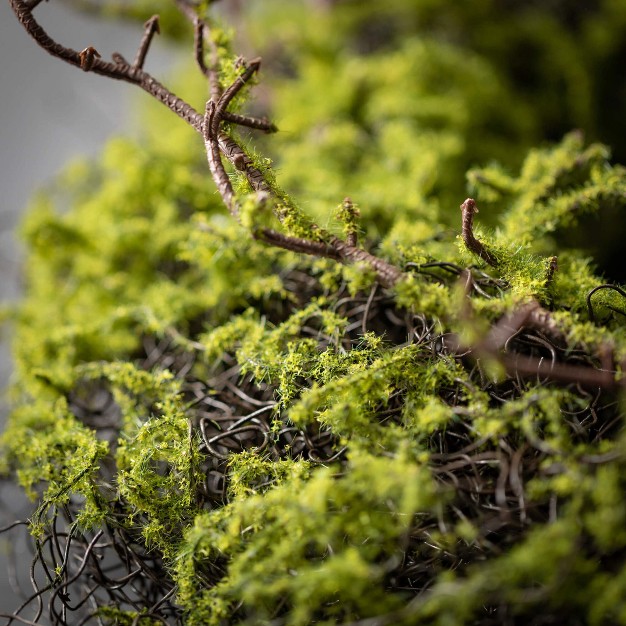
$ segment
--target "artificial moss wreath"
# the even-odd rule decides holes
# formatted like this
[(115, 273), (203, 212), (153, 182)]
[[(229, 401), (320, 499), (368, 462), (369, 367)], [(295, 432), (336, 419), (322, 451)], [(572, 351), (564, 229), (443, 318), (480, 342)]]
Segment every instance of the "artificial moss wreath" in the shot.
[[(53, 187), (37, 197), (22, 229), (28, 246), (27, 293), (15, 313), (13, 412), (3, 438), (4, 468), (39, 502), (29, 524), (35, 544), (32, 591), (13, 622), (67, 624), (198, 625), (626, 624), (626, 441), (623, 425), (626, 293), (599, 274), (588, 252), (626, 224), (626, 169), (612, 163), (606, 146), (587, 142), (579, 131), (529, 151), (529, 145), (577, 124), (602, 137), (611, 118), (617, 138), (622, 117), (601, 114), (599, 69), (619, 64), (626, 19), (621, 3), (527, 3), (379, 2), (253, 3), (239, 25), (248, 46), (265, 52), (257, 102), (246, 102), (260, 65), (231, 54), (230, 38), (204, 5), (178, 0), (179, 16), (164, 3), (162, 27), (184, 38), (191, 36), (180, 14), (194, 23), (196, 74), (179, 78), (180, 99), (142, 68), (158, 22), (152, 17), (132, 63), (116, 52), (108, 62), (91, 45), (79, 53), (52, 40), (33, 18), (37, 2), (10, 0), (15, 14), (41, 47), (75, 66), (138, 85), (169, 107), (145, 104), (140, 138), (113, 140), (97, 162), (75, 164)], [(246, 116), (250, 110), (271, 115), (281, 132), (266, 118)], [(514, 52), (530, 51), (524, 63)]]

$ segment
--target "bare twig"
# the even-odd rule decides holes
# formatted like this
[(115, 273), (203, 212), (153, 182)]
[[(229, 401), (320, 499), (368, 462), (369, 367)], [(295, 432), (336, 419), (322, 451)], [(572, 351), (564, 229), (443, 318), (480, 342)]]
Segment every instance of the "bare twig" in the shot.
[(223, 119), (224, 121), (262, 131), (269, 133), (277, 132), (278, 129), (271, 121), (264, 117), (258, 118), (225, 111), (223, 114)]
[(144, 64), (145, 58), (149, 49), (154, 34), (160, 34), (159, 19), (159, 15), (153, 15), (144, 25), (144, 34), (141, 40), (133, 65), (136, 68), (142, 69)]
[(179, 117), (188, 123), (198, 132), (202, 131), (203, 116), (196, 111), (193, 107), (170, 91), (143, 69), (119, 62), (120, 57), (116, 56), (113, 62), (108, 62), (101, 59), (94, 48), (90, 46), (81, 52), (60, 44), (50, 37), (35, 19), (32, 13), (33, 8), (23, 0), (10, 0), (11, 7), (19, 20), (32, 38), (45, 50), (50, 54), (84, 70), (118, 80), (122, 80), (139, 86), (165, 105)]
[(468, 198), (461, 204), (462, 216), (462, 237), (467, 248), (491, 266), (495, 267), (498, 265), (498, 261), (494, 255), (474, 236), (473, 229), (473, 224), (474, 214), (479, 212), (474, 199)]
[(223, 114), (228, 106), (245, 85), (249, 82), (253, 75), (259, 70), (261, 62), (261, 58), (255, 58), (246, 64), (244, 72), (227, 88), (219, 99), (212, 118), (211, 133), (217, 138), (219, 131), (220, 124), (223, 118)]
[(195, 58), (199, 68), (205, 77), (207, 77), (212, 84), (211, 78), (211, 72), (204, 62), (204, 30), (205, 24), (195, 15), (194, 34), (194, 46)]
[(295, 252), (327, 258), (334, 259), (340, 261), (341, 257), (335, 248), (325, 243), (297, 237), (289, 236), (269, 228), (263, 228), (254, 232), (254, 237), (278, 247)]
[(220, 194), (229, 211), (234, 217), (238, 216), (239, 210), (233, 189), (227, 174), (221, 161), (219, 146), (217, 135), (212, 132), (216, 113), (217, 105), (213, 100), (208, 100), (206, 107), (206, 111), (203, 126), (203, 132), (210, 171)]

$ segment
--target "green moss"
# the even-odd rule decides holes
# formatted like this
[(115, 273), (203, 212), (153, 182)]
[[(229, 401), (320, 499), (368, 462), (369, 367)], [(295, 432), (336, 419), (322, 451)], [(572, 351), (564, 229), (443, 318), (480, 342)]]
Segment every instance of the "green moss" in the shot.
[[(575, 233), (626, 209), (626, 170), (610, 161), (609, 149), (574, 132), (557, 141), (527, 150), (565, 102), (576, 102), (569, 119), (596, 120), (591, 76), (600, 51), (584, 63), (572, 34), (550, 11), (517, 7), (509, 19), (491, 2), (468, 4), (393, 0), (388, 7), (351, 1), (305, 14), (299, 3), (254, 5), (248, 34), (279, 33), (266, 44), (269, 90), (263, 97), (283, 131), (270, 139), (243, 139), (247, 153), (277, 196), (271, 207), (234, 171), (231, 178), (241, 207), (241, 225), (228, 216), (210, 182), (201, 143), (154, 104), (139, 141), (114, 139), (96, 162), (76, 164), (35, 200), (21, 230), (28, 250), (25, 297), (14, 313), (16, 367), (12, 413), (2, 441), (2, 464), (39, 503), (31, 528), (42, 546), (53, 537), (62, 512), (68, 512), (71, 538), (106, 530), (124, 562), (151, 563), (145, 612), (129, 606), (117, 587), (98, 610), (109, 623), (151, 623), (157, 616), (195, 625), (377, 622), (382, 624), (530, 622), (539, 614), (571, 623), (626, 623), (624, 468), (623, 397), (611, 384), (589, 389), (584, 374), (603, 368), (620, 377), (626, 352), (624, 296), (613, 288), (590, 292), (605, 281)], [(251, 235), (262, 226), (280, 227), (289, 235), (322, 241), (330, 235), (351, 239), (405, 272), (391, 289), (380, 288), (370, 267), (308, 257), (265, 245)], [(529, 40), (552, 57), (539, 73), (560, 78), (565, 94), (521, 93), (510, 60), (514, 46)], [(581, 27), (581, 50), (593, 39), (613, 50), (622, 13), (607, 1)], [(460, 236), (460, 205), (469, 188), (480, 209), (474, 233), (496, 260), (494, 268), (468, 249)], [(494, 348), (494, 326), (535, 300), (550, 314), (544, 326), (516, 328)], [(216, 29), (224, 85), (240, 74), (224, 34)], [(581, 380), (557, 382), (538, 363), (574, 367)], [(51, 585), (64, 590), (69, 570), (57, 554)], [(204, 98), (204, 87), (184, 79), (190, 100)], [(506, 358), (535, 359), (531, 376)], [(368, 23), (389, 29), (387, 37), (368, 34)], [(602, 38), (597, 29), (612, 18), (616, 26)], [(502, 23), (483, 19), (491, 10)]]

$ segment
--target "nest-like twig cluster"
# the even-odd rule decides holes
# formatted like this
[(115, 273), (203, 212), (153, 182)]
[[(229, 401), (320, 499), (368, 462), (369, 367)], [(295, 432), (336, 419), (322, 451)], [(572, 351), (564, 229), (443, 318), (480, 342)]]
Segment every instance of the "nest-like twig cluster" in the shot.
[[(428, 444), (431, 470), (442, 489), (454, 495), (439, 516), (418, 516), (402, 548), (402, 555), (390, 568), (385, 582), (389, 591), (402, 591), (417, 601), (430, 587), (442, 569), (462, 570), (468, 563), (498, 555), (519, 541), (533, 524), (556, 520), (560, 506), (556, 496), (537, 502), (524, 491), (529, 480), (558, 469), (545, 462), (554, 454), (539, 432), (534, 437), (499, 438), (497, 444), (475, 436), (470, 419), (463, 419), (467, 384), (487, 394), (493, 408), (521, 397), (528, 389), (527, 379), (517, 374), (497, 383), (487, 376), (469, 350), (451, 349), (450, 335), (437, 332), (431, 320), (399, 310), (391, 297), (379, 288), (350, 297), (343, 285), (333, 296), (337, 313), (349, 320), (343, 347), (349, 350), (358, 344), (364, 333), (371, 330), (395, 346), (422, 344), (432, 359), (456, 359), (469, 375), (438, 390), (439, 398), (454, 410), (459, 419), (444, 430), (436, 430)], [(136, 612), (135, 625), (149, 618), (165, 624), (183, 624), (183, 615), (175, 600), (177, 590), (159, 553), (147, 548), (141, 534), (142, 517), (135, 518), (135, 532), (124, 523), (129, 511), (121, 499), (114, 501), (112, 520), (118, 514), (120, 524), (110, 522), (96, 533), (79, 531), (74, 521), (82, 503), (76, 500), (51, 512), (43, 535), (37, 539), (30, 571), (31, 592), (22, 591), (26, 599), (9, 622), (39, 623), (42, 615), (55, 626), (103, 622), (107, 606)], [(234, 355), (225, 354), (209, 380), (197, 380), (191, 375), (195, 353), (181, 349), (173, 339), (144, 338), (144, 356), (137, 355), (141, 367), (168, 369), (183, 381), (189, 421), (197, 435), (205, 479), (197, 485), (197, 504), (207, 511), (228, 503), (229, 455), (251, 449), (267, 459), (299, 458), (340, 467), (347, 459), (332, 432), (317, 427), (297, 428), (285, 417), (277, 430), (273, 386), (255, 383), (249, 376), (243, 377)], [(590, 444), (616, 435), (621, 418), (615, 393), (597, 388), (590, 391), (571, 381), (569, 385), (585, 403), (561, 408), (574, 440)], [(510, 333), (502, 345), (503, 353), (596, 372), (598, 363), (586, 353), (568, 350), (543, 332), (522, 327)], [(122, 413), (103, 383), (93, 383), (68, 397), (72, 413), (115, 446)], [(438, 281), (448, 282), (466, 274), (471, 276), (472, 291), (484, 298), (500, 291), (502, 282), (477, 269), (467, 270), (449, 263), (429, 263), (413, 269)], [(431, 534), (466, 519), (479, 531), (475, 540), (444, 551), (429, 539)], [(322, 291), (315, 279), (298, 269), (284, 278), (291, 291), (309, 299)], [(375, 415), (381, 423), (400, 422), (404, 396), (396, 391)], [(226, 563), (207, 562), (202, 582), (208, 589), (226, 574)], [(283, 301), (264, 310), (270, 323), (280, 323), (287, 313)], [(313, 326), (303, 326), (301, 336), (316, 338), (322, 350), (331, 340)], [(110, 464), (102, 468), (102, 485), (110, 485), (116, 469), (111, 455)], [(607, 456), (580, 458), (580, 463), (599, 464), (612, 460)], [(37, 608), (35, 617), (24, 618), (25, 609)], [(502, 610), (493, 617), (502, 620)]]

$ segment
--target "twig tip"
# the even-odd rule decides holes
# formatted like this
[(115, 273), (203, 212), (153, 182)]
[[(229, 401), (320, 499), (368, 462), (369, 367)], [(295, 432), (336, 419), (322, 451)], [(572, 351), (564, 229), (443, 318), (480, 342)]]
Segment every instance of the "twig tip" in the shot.
[(461, 210), (465, 212), (466, 211), (468, 211), (472, 213), (478, 213), (479, 211), (476, 204), (475, 200), (471, 198), (467, 198), (460, 206)]

